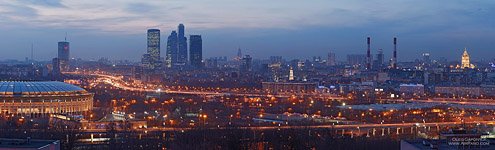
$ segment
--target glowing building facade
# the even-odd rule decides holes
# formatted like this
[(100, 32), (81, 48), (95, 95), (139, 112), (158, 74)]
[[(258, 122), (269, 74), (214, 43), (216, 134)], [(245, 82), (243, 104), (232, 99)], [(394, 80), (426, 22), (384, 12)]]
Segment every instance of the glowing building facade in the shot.
[(76, 114), (91, 110), (93, 106), (93, 94), (79, 87), (62, 82), (51, 81), (43, 82), (37, 82), (1, 81), (0, 84), (0, 113), (5, 114), (12, 114), (26, 116), (43, 116), (49, 114), (71, 114), (76, 113)]
[(462, 53), (461, 63), (461, 67), (464, 68), (475, 68), (475, 66), (474, 65), (470, 63), (470, 57), (465, 47), (463, 54)]
[(152, 69), (159, 68), (161, 64), (160, 53), (160, 30), (158, 29), (149, 29), (147, 32), (147, 54), (149, 54), (149, 60), (148, 60), (150, 64), (149, 66), (150, 68), (148, 69)]

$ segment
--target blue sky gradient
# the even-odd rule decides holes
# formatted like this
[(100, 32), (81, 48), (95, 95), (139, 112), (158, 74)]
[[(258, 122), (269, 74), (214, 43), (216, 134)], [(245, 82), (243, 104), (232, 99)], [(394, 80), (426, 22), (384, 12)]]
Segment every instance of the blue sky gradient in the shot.
[[(399, 42), (399, 59), (403, 61), (416, 59), (424, 52), (430, 52), (433, 58), (444, 57), (451, 60), (459, 59), (463, 48), (467, 47), (473, 59), (477, 60), (494, 58), (495, 50), (495, 18), (495, 1), (477, 0), (464, 1), (458, 0), (403, 0), (399, 1), (387, 0), (348, 0), (344, 1), (322, 0), (303, 1), (299, 0), (151, 0), (144, 1), (126, 0), (87, 0), (83, 1), (61, 0), (0, 0), (0, 59), (23, 59), (30, 56), (30, 45), (34, 43), (36, 60), (48, 60), (56, 56), (57, 42), (63, 40), (67, 31), (71, 45), (71, 57), (90, 59), (105, 57), (112, 59), (129, 59), (137, 61), (146, 50), (146, 29), (151, 28), (159, 28), (162, 32), (162, 44), (166, 43), (166, 37), (180, 22), (186, 25), (186, 34), (202, 34), (204, 57), (219, 56), (235, 56), (238, 47), (245, 49), (245, 53), (257, 58), (266, 58), (272, 55), (280, 55), (286, 58), (296, 58), (305, 59), (314, 56), (325, 56), (330, 51), (335, 52), (342, 61), (346, 54), (366, 53), (365, 37), (371, 36), (373, 53), (381, 47), (388, 58), (392, 52), (392, 38), (397, 35)], [(162, 54), (166, 52), (162, 45)]]

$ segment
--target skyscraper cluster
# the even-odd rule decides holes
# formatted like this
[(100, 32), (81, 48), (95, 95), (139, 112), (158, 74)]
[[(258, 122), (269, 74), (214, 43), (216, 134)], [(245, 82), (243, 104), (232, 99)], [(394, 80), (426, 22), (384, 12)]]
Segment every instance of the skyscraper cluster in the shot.
[(145, 68), (155, 70), (161, 68), (161, 64), (165, 63), (164, 64), (166, 68), (182, 68), (189, 64), (195, 67), (202, 67), (202, 42), (201, 35), (190, 35), (189, 52), (190, 57), (188, 60), (188, 47), (187, 38), (185, 35), (185, 26), (179, 23), (177, 31), (173, 30), (167, 38), (165, 58), (163, 63), (160, 54), (160, 29), (149, 29), (147, 39), (148, 46), (147, 53), (143, 55), (142, 63)]
[[(167, 39), (167, 45), (166, 66), (168, 68), (181, 68), (188, 64), (188, 48), (187, 39), (185, 36), (185, 27), (183, 24), (179, 24), (178, 28), (178, 32), (174, 31), (173, 30)], [(190, 38), (189, 60), (190, 60), (189, 64), (195, 67), (199, 67), (202, 66), (202, 40), (200, 35), (191, 35)]]

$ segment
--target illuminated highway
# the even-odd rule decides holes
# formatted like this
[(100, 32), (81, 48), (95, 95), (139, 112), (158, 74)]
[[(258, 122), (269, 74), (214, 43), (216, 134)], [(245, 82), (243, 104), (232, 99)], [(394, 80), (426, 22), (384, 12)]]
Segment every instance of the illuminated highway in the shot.
[[(319, 128), (344, 129), (360, 129), (383, 128), (397, 128), (420, 127), (427, 127), (446, 126), (450, 126), (475, 124), (494, 125), (495, 121), (477, 121), (473, 122), (464, 122), (466, 123), (458, 122), (443, 122), (421, 123), (404, 123), (382, 124), (363, 124), (341, 125), (318, 125), (296, 126), (255, 126), (245, 127), (247, 126), (241, 127), (211, 127), (207, 129), (226, 129), (233, 128), (238, 129), (261, 130), (265, 130), (288, 129), (312, 129)], [(177, 127), (165, 127), (163, 128), (151, 128), (135, 129), (133, 130), (154, 131), (171, 131), (190, 130), (195, 128)], [(85, 129), (84, 132), (107, 132), (107, 129)]]
[[(101, 77), (103, 82), (124, 90), (134, 91), (149, 92), (157, 92), (169, 94), (178, 94), (201, 95), (210, 95), (221, 96), (228, 95), (237, 96), (260, 97), (268, 96), (279, 97), (290, 97), (290, 95), (277, 94), (277, 95), (262, 94), (252, 93), (245, 93), (223, 92), (201, 91), (189, 91), (173, 90), (165, 89), (165, 90), (146, 88), (140, 88), (131, 86), (123, 81), (122, 77), (109, 75), (98, 73), (93, 73), (71, 72), (65, 72), (66, 74), (83, 75), (94, 76)], [(408, 100), (394, 99), (390, 99), (385, 101), (403, 102), (407, 102), (406, 101), (410, 102), (433, 103), (452, 104), (475, 105), (495, 105), (495, 101), (480, 100), (474, 99), (467, 99), (463, 101), (451, 99), (439, 99), (417, 100)], [(345, 99), (344, 97), (332, 96), (326, 96), (326, 98), (341, 100)], [(322, 96), (317, 94), (312, 96)]]
[[(276, 95), (267, 94), (249, 93), (222, 92), (202, 91), (190, 91), (172, 90), (168, 89), (150, 88), (146, 88), (148, 87), (143, 85), (142, 86), (144, 87), (134, 87), (124, 81), (123, 81), (122, 77), (109, 75), (98, 73), (92, 73), (72, 72), (64, 72), (64, 74), (83, 75), (90, 76), (94, 76), (101, 77), (101, 81), (105, 83), (113, 86), (120, 89), (131, 91), (149, 92), (153, 92), (171, 94), (177, 94), (200, 95), (211, 95), (220, 96), (229, 95), (236, 96), (259, 97), (266, 97), (264, 96), (273, 97), (290, 97), (291, 95), (276, 94)], [(334, 96), (325, 96), (325, 97), (333, 99), (344, 99), (346, 98)], [(158, 87), (155, 85), (148, 85), (148, 86), (153, 87)], [(310, 94), (305, 94), (308, 95), (312, 95)], [(321, 95), (316, 95), (319, 96), (323, 96)]]

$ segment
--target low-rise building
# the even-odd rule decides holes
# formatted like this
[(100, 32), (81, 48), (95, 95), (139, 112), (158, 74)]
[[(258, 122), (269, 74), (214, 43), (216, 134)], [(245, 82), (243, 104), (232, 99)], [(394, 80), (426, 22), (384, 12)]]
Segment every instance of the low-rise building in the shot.
[(466, 97), (481, 96), (483, 92), (481, 88), (482, 87), (476, 86), (436, 86), (435, 89), (435, 94), (443, 96), (452, 97)]
[(489, 97), (495, 97), (495, 85), (491, 84), (483, 84), (485, 85), (481, 85), (481, 88), (483, 92), (483, 95)]
[(303, 82), (262, 82), (262, 87), (264, 91), (271, 93), (312, 93), (316, 91), (317, 83)]
[(424, 96), (425, 94), (425, 89), (423, 84), (400, 84), (399, 86), (399, 90), (403, 97), (407, 97)]

